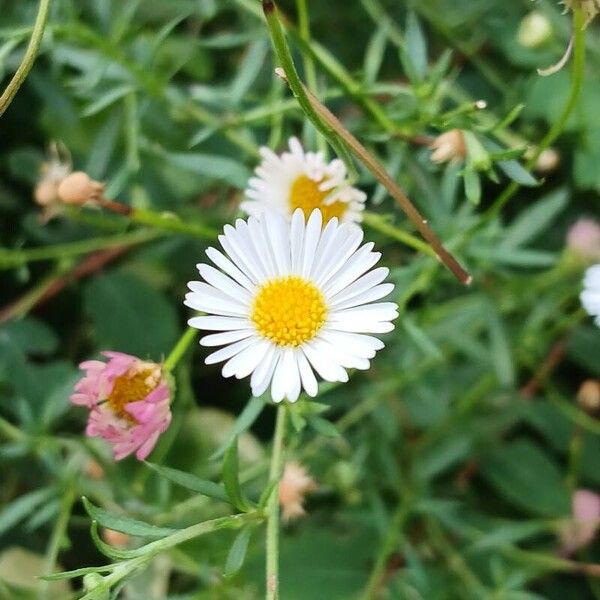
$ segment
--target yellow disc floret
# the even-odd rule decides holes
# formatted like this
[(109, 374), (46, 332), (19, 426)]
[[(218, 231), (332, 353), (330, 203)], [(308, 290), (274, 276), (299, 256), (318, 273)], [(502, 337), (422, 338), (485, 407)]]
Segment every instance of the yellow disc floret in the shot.
[(125, 406), (130, 403), (143, 400), (147, 395), (157, 387), (160, 377), (160, 370), (154, 365), (134, 370), (119, 376), (114, 379), (112, 389), (106, 400), (114, 414), (130, 422), (136, 422), (133, 416), (125, 410)]
[(274, 279), (262, 285), (259, 289), (253, 304), (251, 318), (259, 333), (279, 346), (296, 347), (312, 339), (322, 327), (326, 319), (327, 309), (323, 295), (314, 284), (299, 276), (287, 276)]
[(331, 203), (325, 203), (324, 200), (331, 192), (331, 190), (323, 191), (319, 189), (320, 181), (315, 181), (304, 175), (300, 175), (293, 183), (291, 187), (289, 201), (292, 214), (297, 208), (301, 208), (304, 213), (306, 219), (308, 219), (315, 208), (321, 209), (324, 224), (334, 217), (342, 217), (348, 207), (347, 203), (340, 201), (335, 201)]

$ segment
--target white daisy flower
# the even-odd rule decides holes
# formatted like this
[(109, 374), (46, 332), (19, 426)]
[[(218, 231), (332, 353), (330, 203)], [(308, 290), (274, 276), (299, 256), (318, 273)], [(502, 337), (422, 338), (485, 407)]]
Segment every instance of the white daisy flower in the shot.
[(596, 264), (588, 268), (585, 273), (583, 284), (584, 289), (580, 295), (580, 299), (583, 306), (587, 313), (595, 317), (595, 322), (600, 328), (600, 264)]
[(391, 321), (398, 316), (397, 305), (391, 302), (373, 302), (391, 294), (394, 285), (383, 281), (390, 271), (384, 267), (372, 269), (382, 254), (373, 251), (373, 243), (361, 244), (364, 235), (360, 229), (349, 224), (341, 224), (333, 217), (323, 229), (321, 211), (314, 210), (306, 224), (302, 210), (296, 209), (289, 224), (280, 215), (267, 211), (260, 216), (237, 220), (235, 226), (226, 225), (219, 241), (225, 253), (211, 247), (206, 252), (209, 258), (219, 269), (203, 263), (197, 265), (204, 282), (190, 281), (185, 305), (209, 315), (190, 318), (189, 325), (202, 330), (217, 331), (200, 339), (201, 346), (224, 346), (206, 358), (207, 365), (225, 361), (222, 371), (224, 377), (244, 378), (249, 375), (253, 395), (260, 396), (270, 386), (273, 401), (296, 401), (302, 388), (313, 398), (319, 391), (314, 371), (326, 381), (348, 381), (347, 369), (369, 369), (369, 361), (384, 344), (377, 338), (366, 334), (390, 332), (394, 327)]
[(289, 141), (289, 152), (278, 155), (264, 146), (260, 150), (263, 160), (255, 171), (256, 176), (250, 178), (245, 194), (248, 199), (241, 204), (241, 209), (250, 215), (258, 215), (267, 210), (274, 210), (289, 220), (296, 209), (301, 208), (307, 220), (315, 208), (319, 208), (323, 214), (323, 221), (325, 225), (332, 217), (337, 217), (339, 221), (356, 223), (361, 221), (366, 197), (365, 193), (349, 184), (345, 165), (339, 158), (327, 163), (321, 152), (305, 152), (297, 138), (292, 137)]

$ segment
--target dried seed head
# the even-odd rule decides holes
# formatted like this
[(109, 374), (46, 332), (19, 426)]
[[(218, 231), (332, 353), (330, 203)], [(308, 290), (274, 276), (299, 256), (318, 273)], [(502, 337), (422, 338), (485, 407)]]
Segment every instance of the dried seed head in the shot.
[(453, 129), (439, 135), (432, 143), (430, 147), (433, 151), (431, 155), (432, 162), (440, 164), (446, 162), (458, 162), (464, 160), (466, 153), (466, 147), (464, 135), (462, 131), (458, 129)]
[(547, 16), (543, 13), (539, 11), (532, 11), (522, 19), (517, 35), (518, 44), (526, 48), (536, 48), (549, 41), (552, 36), (552, 26)]
[(281, 481), (279, 487), (279, 499), (282, 509), (282, 516), (285, 521), (297, 518), (305, 514), (303, 506), (305, 495), (317, 489), (317, 484), (302, 465), (293, 461), (286, 463)]
[(577, 400), (582, 409), (588, 412), (597, 412), (600, 408), (600, 381), (590, 379), (583, 382), (580, 387), (577, 394)]
[(93, 180), (85, 173), (81, 171), (76, 171), (64, 178), (58, 186), (58, 195), (61, 201), (67, 204), (73, 204), (77, 205), (82, 204), (88, 201), (98, 199), (101, 195), (104, 188), (104, 184)]
[(584, 26), (585, 28), (593, 20), (600, 11), (600, 0), (562, 0), (566, 10), (570, 9), (573, 10), (577, 7), (582, 11), (586, 19)]

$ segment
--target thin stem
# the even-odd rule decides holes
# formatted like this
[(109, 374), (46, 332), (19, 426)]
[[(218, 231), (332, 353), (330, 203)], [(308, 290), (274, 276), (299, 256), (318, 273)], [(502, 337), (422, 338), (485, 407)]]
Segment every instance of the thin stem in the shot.
[[(298, 28), (299, 34), (303, 41), (309, 46), (311, 42), (310, 25), (307, 3), (307, 0), (296, 0), (296, 5), (298, 16)], [(308, 87), (318, 93), (316, 71), (313, 57), (308, 53), (303, 53), (304, 72)], [(317, 144), (320, 151), (325, 153), (327, 149), (326, 144), (323, 138), (317, 137)]]
[(188, 327), (171, 351), (163, 363), (163, 370), (169, 372), (173, 370), (185, 353), (191, 343), (195, 338), (198, 333), (198, 330)]
[(141, 244), (159, 238), (163, 233), (150, 230), (140, 230), (129, 233), (74, 242), (21, 250), (0, 248), (0, 270), (17, 267), (29, 262), (57, 259), (84, 254), (121, 245)]
[(5, 112), (27, 76), (32, 67), (38, 52), (42, 39), (47, 19), (50, 4), (50, 0), (40, 0), (39, 6), (31, 37), (24, 56), (21, 63), (8, 84), (0, 99), (0, 116)]
[(399, 547), (402, 537), (403, 529), (410, 512), (410, 503), (403, 497), (399, 503), (388, 530), (388, 533), (384, 542), (381, 547), (373, 569), (363, 592), (361, 596), (362, 600), (371, 600), (377, 597), (379, 591), (383, 581), (388, 560), (391, 554)]
[(289, 86), (306, 116), (323, 136), (346, 165), (349, 171), (354, 172), (352, 159), (345, 146), (338, 138), (334, 129), (322, 120), (307, 96), (306, 89), (301, 82), (286, 41), (284, 32), (278, 17), (275, 2), (271, 0), (263, 0), (262, 6), (271, 36), (274, 50), (278, 60), (286, 75)]
[[(59, 515), (54, 525), (45, 555), (44, 564), (44, 574), (50, 575), (54, 570), (61, 545), (62, 539), (66, 531), (75, 499), (75, 492), (70, 484), (63, 496)], [(44, 582), (42, 593), (42, 600), (48, 597), (48, 592), (49, 582)]]
[[(554, 122), (547, 133), (536, 148), (527, 164), (528, 169), (534, 167), (543, 151), (549, 147), (559, 136), (564, 129), (570, 116), (578, 101), (583, 85), (585, 70), (585, 42), (584, 15), (579, 8), (573, 7), (573, 34), (574, 38), (573, 65), (571, 86), (569, 95), (561, 114)], [(496, 200), (486, 213), (487, 218), (495, 217), (509, 200), (513, 197), (520, 188), (520, 184), (513, 181)]]
[(280, 404), (277, 410), (276, 423), (273, 444), (269, 478), (269, 484), (274, 486), (266, 508), (267, 516), (266, 559), (266, 600), (277, 600), (279, 596), (279, 528), (280, 523), (279, 514), (279, 482), (283, 466), (283, 443), (285, 434), (287, 410), (285, 404)]
[[(303, 86), (304, 91), (314, 109), (319, 115), (338, 135), (384, 187), (396, 201), (440, 259), (461, 283), (469, 285), (472, 281), (472, 277), (444, 247), (437, 236), (411, 201), (388, 174), (384, 168), (377, 160), (344, 126), (310, 91)], [(279, 74), (289, 83), (286, 74)]]

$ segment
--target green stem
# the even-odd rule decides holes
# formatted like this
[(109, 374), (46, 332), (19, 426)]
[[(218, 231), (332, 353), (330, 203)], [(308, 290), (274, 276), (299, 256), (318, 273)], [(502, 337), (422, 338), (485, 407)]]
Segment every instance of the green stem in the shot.
[[(54, 570), (63, 538), (67, 529), (73, 505), (75, 501), (75, 492), (70, 484), (63, 496), (59, 515), (55, 523), (47, 548), (44, 560), (44, 574), (50, 575)], [(48, 592), (49, 582), (44, 582), (41, 596), (43, 600), (48, 597)]]
[(291, 90), (307, 118), (311, 121), (316, 128), (325, 138), (339, 157), (344, 161), (349, 172), (354, 173), (354, 167), (352, 159), (344, 143), (340, 141), (334, 130), (324, 122), (314, 108), (307, 95), (304, 87), (300, 80), (287, 43), (283, 29), (278, 17), (276, 5), (273, 0), (263, 0), (263, 8), (276, 56), (285, 74), (286, 79)]
[[(543, 151), (549, 147), (559, 136), (564, 129), (570, 116), (578, 101), (583, 85), (585, 70), (585, 34), (584, 23), (585, 19), (580, 9), (574, 7), (573, 14), (573, 72), (569, 96), (560, 116), (556, 119), (547, 133), (536, 148), (527, 165), (528, 169), (534, 167)], [(486, 213), (488, 219), (497, 216), (506, 203), (513, 197), (520, 188), (520, 184), (513, 181), (496, 200)]]
[(277, 600), (279, 596), (279, 527), (280, 523), (279, 512), (279, 482), (283, 466), (283, 443), (285, 434), (287, 410), (285, 404), (279, 404), (277, 411), (276, 423), (273, 444), (269, 478), (269, 484), (274, 486), (267, 507), (266, 568), (266, 600)]
[(377, 597), (379, 591), (385, 575), (385, 572), (389, 557), (399, 547), (402, 537), (404, 526), (410, 513), (410, 502), (407, 502), (406, 498), (402, 498), (400, 501), (390, 524), (386, 538), (382, 545), (374, 566), (364, 590), (361, 596), (362, 600), (371, 600)]
[[(299, 34), (302, 39), (307, 45), (311, 44), (310, 24), (307, 4), (307, 0), (296, 0), (296, 5), (298, 16), (298, 28)], [(312, 57), (309, 53), (303, 53), (303, 60), (305, 76), (308, 87), (318, 94), (316, 71), (314, 61)], [(327, 149), (325, 141), (322, 137), (317, 137), (317, 144), (320, 151), (326, 153)]]
[(84, 240), (51, 246), (19, 250), (13, 249), (0, 248), (0, 270), (7, 269), (20, 266), (29, 262), (57, 259), (84, 254), (117, 246), (139, 244), (154, 240), (164, 234), (160, 232), (149, 230), (139, 230), (132, 232), (114, 236), (100, 237), (89, 240)]
[(195, 338), (198, 333), (198, 330), (188, 327), (171, 351), (163, 363), (163, 370), (167, 372), (172, 371), (183, 356), (191, 343)]
[(173, 232), (211, 240), (215, 240), (219, 232), (199, 224), (187, 223), (181, 220), (180, 217), (172, 213), (159, 213), (144, 209), (134, 209), (129, 216), (131, 220), (137, 223), (151, 226), (161, 230)]
[(0, 98), (0, 116), (5, 112), (27, 76), (32, 67), (38, 52), (42, 39), (49, 10), (50, 0), (40, 0), (39, 6), (31, 37), (24, 56), (21, 63)]
[(380, 215), (366, 211), (363, 214), (363, 223), (369, 227), (416, 250), (435, 258), (436, 254), (430, 246), (418, 238), (403, 230), (389, 223)]

